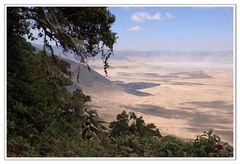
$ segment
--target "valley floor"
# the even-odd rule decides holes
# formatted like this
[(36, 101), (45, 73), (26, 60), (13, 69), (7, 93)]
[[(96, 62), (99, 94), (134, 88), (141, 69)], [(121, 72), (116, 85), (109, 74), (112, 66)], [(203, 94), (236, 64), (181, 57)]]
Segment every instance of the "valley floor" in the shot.
[[(129, 111), (133, 111), (139, 115), (142, 115), (144, 119), (148, 123), (152, 122), (157, 126), (163, 134), (168, 134), (175, 135), (182, 138), (188, 139), (192, 139), (204, 131), (208, 131), (210, 128), (224, 140), (232, 144), (233, 140), (233, 74), (232, 67), (217, 68), (213, 67), (166, 67), (159, 65), (144, 64), (143, 62), (138, 62), (129, 60), (124, 62), (119, 60), (113, 60), (109, 63), (112, 67), (107, 71), (109, 75), (108, 79), (115, 82), (115, 84), (125, 89), (123, 90), (117, 90), (105, 89), (100, 92), (91, 90), (90, 88), (84, 91), (91, 95), (93, 105), (98, 111), (103, 118), (107, 121), (111, 121), (115, 119), (116, 115), (120, 113), (124, 110)], [(100, 62), (95, 62), (93, 67), (96, 71), (105, 76)]]

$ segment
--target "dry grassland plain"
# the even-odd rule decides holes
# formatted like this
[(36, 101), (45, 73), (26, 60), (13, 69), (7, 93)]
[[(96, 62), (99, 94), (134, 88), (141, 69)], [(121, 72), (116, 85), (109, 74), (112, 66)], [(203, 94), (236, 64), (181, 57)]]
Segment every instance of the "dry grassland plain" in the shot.
[[(162, 134), (167, 134), (174, 135), (187, 140), (192, 139), (203, 132), (211, 128), (218, 135), (224, 140), (232, 144), (233, 142), (233, 63), (219, 63), (196, 61), (182, 61), (170, 60), (163, 58), (140, 57), (138, 58), (133, 57), (131, 58), (119, 60), (115, 59), (110, 60), (111, 67), (108, 70), (109, 79), (114, 84), (95, 83), (93, 87), (84, 87), (83, 90), (92, 97), (92, 105), (106, 121), (113, 121), (120, 112), (124, 111), (133, 111), (139, 115), (143, 116), (144, 120), (148, 123), (152, 122), (159, 128)], [(102, 66), (102, 62), (97, 60), (92, 63), (92, 68), (103, 76), (105, 76)]]

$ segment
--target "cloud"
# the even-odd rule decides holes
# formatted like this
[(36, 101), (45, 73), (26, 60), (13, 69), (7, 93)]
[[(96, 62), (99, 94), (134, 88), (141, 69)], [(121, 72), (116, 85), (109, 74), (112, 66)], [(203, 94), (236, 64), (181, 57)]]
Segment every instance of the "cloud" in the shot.
[(136, 12), (138, 13), (134, 13), (131, 18), (133, 18), (131, 19), (135, 22), (142, 22), (146, 20), (159, 20), (161, 19), (160, 14), (161, 13), (157, 13), (153, 15), (152, 15), (146, 12)]
[(175, 18), (175, 16), (168, 12), (167, 12), (163, 14), (162, 14), (159, 12), (151, 15), (150, 13), (146, 12), (138, 12), (134, 13), (131, 17), (132, 21), (137, 22), (143, 22), (147, 20), (156, 20), (160, 21), (164, 20), (171, 19)]
[(175, 18), (175, 16), (168, 12), (166, 12), (165, 15), (165, 19), (171, 19)]
[(134, 26), (127, 29), (130, 31), (136, 31), (143, 30), (143, 28), (139, 26)]

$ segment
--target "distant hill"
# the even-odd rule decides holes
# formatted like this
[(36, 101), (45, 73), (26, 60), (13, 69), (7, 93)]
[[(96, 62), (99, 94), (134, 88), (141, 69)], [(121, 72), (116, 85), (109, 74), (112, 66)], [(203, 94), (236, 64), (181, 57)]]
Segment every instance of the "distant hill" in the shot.
[[(84, 65), (73, 61), (67, 60), (71, 65), (71, 72), (73, 84), (67, 88), (71, 91), (81, 88), (82, 90), (87, 91), (92, 93), (97, 92), (105, 92), (111, 90), (111, 92), (118, 91), (124, 92), (121, 87), (118, 86), (108, 79), (102, 75), (98, 73), (92, 69), (88, 70), (87, 66)], [(79, 71), (79, 80), (78, 82), (77, 75)]]

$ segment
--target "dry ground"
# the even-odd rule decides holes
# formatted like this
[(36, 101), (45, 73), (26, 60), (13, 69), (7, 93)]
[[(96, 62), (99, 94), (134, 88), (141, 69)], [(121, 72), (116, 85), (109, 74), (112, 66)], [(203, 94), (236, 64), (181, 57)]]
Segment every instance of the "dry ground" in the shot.
[[(139, 60), (131, 59), (133, 60), (110, 60), (111, 67), (108, 71), (110, 80), (125, 87), (127, 93), (121, 90), (103, 89), (100, 91), (93, 90), (90, 88), (85, 90), (88, 94), (92, 95), (92, 99), (93, 105), (104, 118), (108, 121), (114, 120), (118, 114), (124, 110), (129, 111), (133, 111), (142, 116), (147, 123), (151, 122), (157, 125), (160, 130), (163, 134), (168, 134), (175, 135), (182, 138), (188, 139), (192, 139), (197, 135), (211, 128), (224, 140), (232, 144), (233, 142), (233, 76), (232, 65), (220, 65), (192, 63), (183, 63), (165, 62), (157, 64), (155, 63), (151, 65), (152, 60), (139, 59)], [(101, 74), (104, 75), (101, 62), (95, 61), (92, 67)], [(129, 91), (130, 87), (135, 87), (135, 89)], [(154, 85), (148, 85), (152, 83)]]

